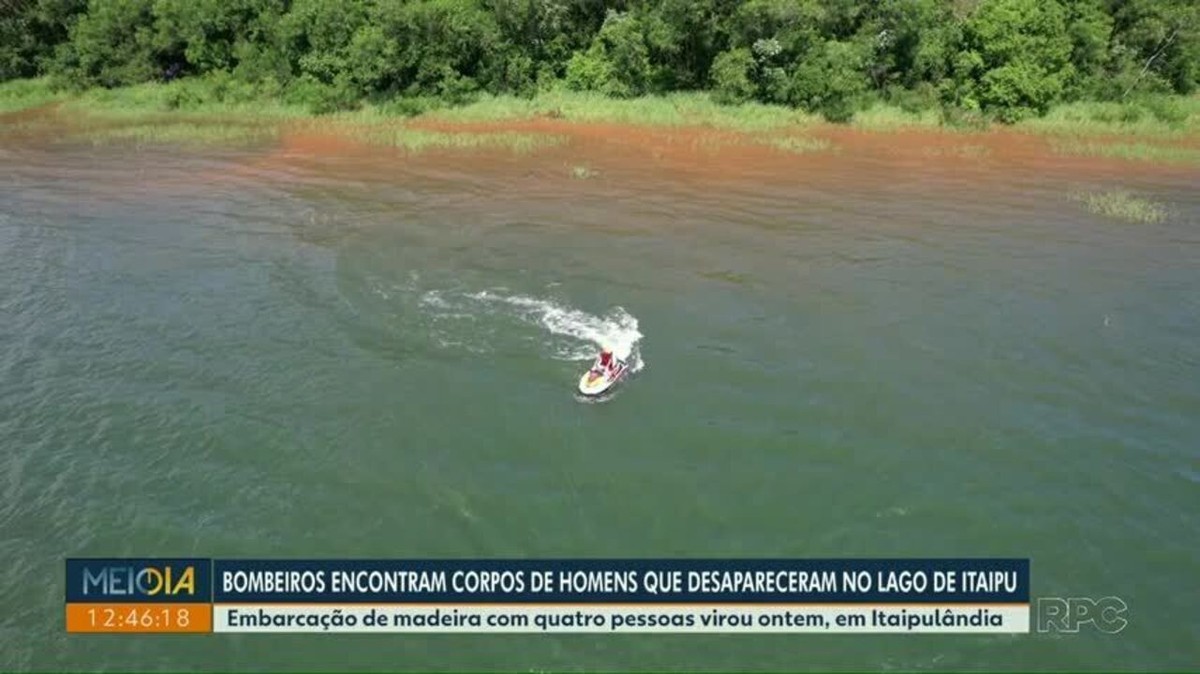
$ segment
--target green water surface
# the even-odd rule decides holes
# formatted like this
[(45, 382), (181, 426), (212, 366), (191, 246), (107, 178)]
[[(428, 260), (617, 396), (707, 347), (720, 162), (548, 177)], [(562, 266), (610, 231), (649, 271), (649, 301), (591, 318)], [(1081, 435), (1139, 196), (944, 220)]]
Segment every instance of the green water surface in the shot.
[[(1171, 669), (1200, 665), (1196, 579), (1200, 556), (1200, 209), (1196, 177), (1093, 176), (1088, 184), (1130, 186), (1169, 205), (1169, 220), (1150, 227), (1102, 220), (1066, 197), (1072, 178), (1015, 173), (1002, 181), (944, 175), (936, 185), (902, 174), (882, 185), (857, 183), (855, 158), (846, 157), (837, 187), (767, 178), (718, 186), (599, 164), (600, 178), (575, 182), (512, 171), (482, 176), (461, 165), (298, 156), (255, 171), (251, 154), (51, 145), (9, 139), (0, 160), (0, 670), (349, 669), (623, 670), (632, 669)], [(617, 636), (389, 635), (67, 636), (63, 624), (63, 559), (72, 556), (336, 557), (755, 557), (996, 556), (1032, 558), (1033, 595), (1123, 597), (1130, 625), (1120, 634), (981, 636)], [(642, 367), (611, 401), (583, 404), (571, 392), (599, 340), (618, 340), (633, 350)]]

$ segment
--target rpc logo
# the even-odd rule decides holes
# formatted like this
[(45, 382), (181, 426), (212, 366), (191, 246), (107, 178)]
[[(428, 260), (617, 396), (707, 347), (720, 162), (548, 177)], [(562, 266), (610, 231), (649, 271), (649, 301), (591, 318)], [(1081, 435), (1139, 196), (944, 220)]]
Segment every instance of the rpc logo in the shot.
[(1090, 625), (1102, 632), (1112, 634), (1118, 633), (1125, 629), (1129, 621), (1124, 616), (1128, 609), (1126, 602), (1119, 597), (1109, 596), (1097, 600), (1085, 597), (1062, 598), (1058, 597), (1046, 597), (1038, 598), (1036, 628), (1039, 633), (1055, 632), (1068, 633), (1078, 633), (1083, 626)]
[(120, 566), (104, 566), (96, 568), (83, 568), (82, 573), (82, 595), (86, 597), (100, 596), (107, 597), (149, 598), (163, 596), (185, 596), (190, 597), (196, 595), (196, 570), (194, 565), (179, 567), (168, 565), (156, 566), (140, 565), (124, 565)]

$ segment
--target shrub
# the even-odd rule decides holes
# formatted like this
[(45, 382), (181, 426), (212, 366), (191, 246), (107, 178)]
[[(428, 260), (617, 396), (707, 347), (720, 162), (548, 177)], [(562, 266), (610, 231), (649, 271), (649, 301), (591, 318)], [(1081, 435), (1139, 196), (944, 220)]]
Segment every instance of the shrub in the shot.
[(565, 82), (569, 89), (580, 91), (602, 91), (607, 92), (611, 83), (615, 81), (614, 68), (601, 49), (594, 45), (586, 52), (574, 54), (567, 64)]
[(301, 105), (317, 115), (357, 108), (360, 104), (360, 97), (353, 85), (345, 75), (338, 75), (333, 83), (324, 83), (311, 74), (304, 74), (292, 83), (285, 96), (285, 101), (290, 104)]
[(714, 60), (711, 73), (714, 99), (718, 102), (728, 104), (740, 103), (754, 98), (757, 93), (757, 86), (753, 80), (755, 64), (754, 58), (749, 49), (739, 48), (720, 53)]
[(70, 41), (64, 44), (56, 59), (57, 68), (74, 85), (112, 87), (148, 81), (160, 77), (168, 65), (182, 61), (182, 50), (165, 51), (155, 31), (153, 8), (154, 0), (90, 0), (88, 10), (70, 30)]
[(1010, 122), (1032, 114), (1041, 114), (1062, 95), (1066, 83), (1074, 72), (1069, 60), (1073, 47), (1066, 29), (1065, 13), (1059, 0), (985, 0), (966, 23), (967, 60), (960, 64), (970, 71), (968, 77), (977, 77), (973, 94), (985, 111), (991, 112), (1001, 119)]
[(857, 46), (849, 43), (831, 41), (826, 43), (810, 57), (798, 64), (793, 73), (791, 81), (790, 102), (811, 112), (819, 112), (830, 121), (843, 122), (850, 120), (867, 88), (866, 78), (862, 71), (862, 54)]

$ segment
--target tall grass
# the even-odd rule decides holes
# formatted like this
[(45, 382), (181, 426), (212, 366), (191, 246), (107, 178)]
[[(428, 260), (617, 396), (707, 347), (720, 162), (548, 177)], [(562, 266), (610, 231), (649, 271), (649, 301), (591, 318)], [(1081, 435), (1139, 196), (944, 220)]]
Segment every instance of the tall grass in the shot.
[(925, 157), (932, 158), (944, 158), (949, 157), (961, 159), (970, 159), (977, 160), (986, 158), (991, 155), (991, 150), (986, 146), (969, 144), (944, 147), (931, 146), (923, 149), (922, 153)]
[(869, 108), (856, 112), (851, 121), (851, 126), (867, 130), (878, 131), (887, 131), (914, 128), (938, 128), (943, 126), (941, 117), (936, 109), (930, 109), (917, 112), (907, 111), (900, 107), (883, 103), (876, 103)]
[(1070, 140), (1051, 143), (1053, 150), (1061, 154), (1115, 158), (1125, 160), (1196, 164), (1200, 165), (1200, 149), (1139, 142), (1129, 143)]
[(405, 127), (399, 115), (386, 106), (368, 105), (358, 110), (319, 116), (312, 115), (305, 107), (289, 103), (223, 77), (205, 77), (162, 83), (150, 83), (116, 89), (95, 89), (82, 93), (65, 103), (63, 109), (78, 119), (74, 134), (101, 144), (111, 142), (197, 144), (243, 144), (268, 140), (276, 136), (284, 123), (297, 123), (318, 131), (345, 135), (364, 143), (397, 148), (413, 153), (434, 149), (473, 149), (498, 148), (525, 153), (563, 142), (561, 137), (541, 134), (432, 132)]
[(116, 121), (144, 120), (168, 117), (172, 120), (230, 119), (235, 118), (242, 121), (273, 121), (304, 118), (311, 116), (303, 106), (290, 105), (277, 98), (263, 95), (253, 87), (236, 84), (222, 78), (192, 78), (163, 83), (148, 83), (114, 89), (91, 89), (74, 98), (64, 105), (65, 109), (91, 117)]
[(54, 89), (49, 79), (38, 79), (16, 80), (0, 83), (0, 113), (13, 112), (37, 107), (65, 99), (67, 95)]
[(397, 126), (349, 126), (344, 128), (356, 139), (376, 145), (393, 147), (414, 153), (437, 149), (458, 150), (502, 149), (521, 154), (525, 154), (564, 143), (566, 139), (556, 135), (508, 132), (488, 133), (453, 132), (436, 132)]
[[(818, 116), (782, 106), (751, 103), (728, 106), (715, 103), (708, 92), (688, 92), (619, 100), (596, 93), (551, 89), (529, 98), (483, 95), (470, 103), (452, 107), (431, 97), (367, 101), (356, 110), (318, 116), (281, 86), (253, 86), (221, 72), (204, 76), (114, 89), (96, 89), (69, 95), (56, 91), (49, 79), (21, 80), (0, 84), (0, 113), (60, 102), (60, 110), (85, 123), (85, 131), (98, 140), (152, 142), (250, 142), (271, 135), (267, 127), (289, 123), (320, 124), (323, 131), (349, 134), (366, 142), (416, 151), (434, 148), (505, 147), (521, 153), (562, 142), (561, 138), (534, 140), (539, 134), (507, 132), (502, 134), (438, 133), (406, 127), (404, 119), (457, 123), (500, 122), (546, 118), (576, 122), (609, 123), (668, 128), (701, 127), (734, 133), (716, 144), (735, 142), (737, 134), (749, 134), (749, 142), (765, 142), (784, 151), (809, 152), (830, 149), (826, 141), (798, 136), (794, 133), (824, 124)], [(1053, 135), (1055, 151), (1068, 154), (1200, 164), (1200, 148), (1165, 145), (1165, 141), (1200, 137), (1200, 96), (1184, 97), (1147, 97), (1124, 103), (1072, 103), (1053, 108), (1044, 118), (1021, 121), (1016, 129)], [(984, 118), (978, 114), (903, 106), (879, 102), (855, 114), (850, 125), (863, 129), (886, 131), (914, 128), (973, 128)], [(1114, 135), (1131, 135), (1147, 142), (1106, 142)]]
[(206, 145), (210, 144), (239, 145), (268, 141), (277, 137), (278, 130), (275, 126), (220, 123), (175, 122), (162, 124), (140, 124), (94, 127), (80, 129), (74, 133), (97, 144), (124, 142), (131, 142), (139, 145), (150, 144), (163, 144)]
[(761, 140), (762, 143), (783, 151), (800, 154), (829, 150), (833, 147), (827, 139), (798, 136), (779, 136), (777, 137), (767, 137)]
[(530, 99), (507, 96), (485, 96), (465, 106), (431, 111), (422, 116), (431, 119), (462, 122), (510, 121), (545, 117), (584, 122), (599, 122), (668, 127), (699, 126), (745, 132), (765, 131), (790, 127), (812, 126), (820, 118), (804, 112), (781, 106), (747, 103), (734, 106), (726, 106), (715, 103), (707, 92), (688, 92), (628, 99), (616, 99), (592, 92), (575, 92), (560, 89), (541, 93)]
[(1018, 129), (1053, 135), (1083, 136), (1125, 135), (1130, 136), (1176, 138), (1200, 133), (1200, 96), (1183, 97), (1175, 96), (1165, 97), (1147, 97), (1126, 102), (1081, 102), (1061, 104), (1054, 107), (1043, 117), (1025, 120), (1016, 125)]
[(1143, 224), (1153, 224), (1163, 221), (1167, 214), (1166, 209), (1161, 205), (1147, 199), (1136, 196), (1128, 191), (1119, 189), (1105, 192), (1081, 193), (1071, 195), (1072, 199), (1082, 204), (1088, 211), (1105, 217)]

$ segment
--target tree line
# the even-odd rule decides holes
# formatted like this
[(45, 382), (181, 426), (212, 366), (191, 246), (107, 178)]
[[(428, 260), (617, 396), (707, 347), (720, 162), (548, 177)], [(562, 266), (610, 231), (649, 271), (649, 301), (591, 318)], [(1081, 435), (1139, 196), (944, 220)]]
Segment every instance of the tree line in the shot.
[(884, 100), (908, 109), (938, 108), (1011, 121), (1045, 112), (1054, 103), (1077, 100), (1118, 100), (1150, 94), (1192, 94), (1200, 77), (1200, 2), (1193, 0), (9, 0), (0, 0), (0, 80), (48, 75), (66, 87), (112, 87), (191, 76), (220, 77), (261, 95), (282, 96), (324, 111), (352, 108), (364, 101), (428, 96), (459, 103), (481, 92), (526, 96), (555, 85), (624, 97), (683, 90), (707, 90), (724, 103), (755, 101), (793, 106), (843, 121), (872, 101)]

